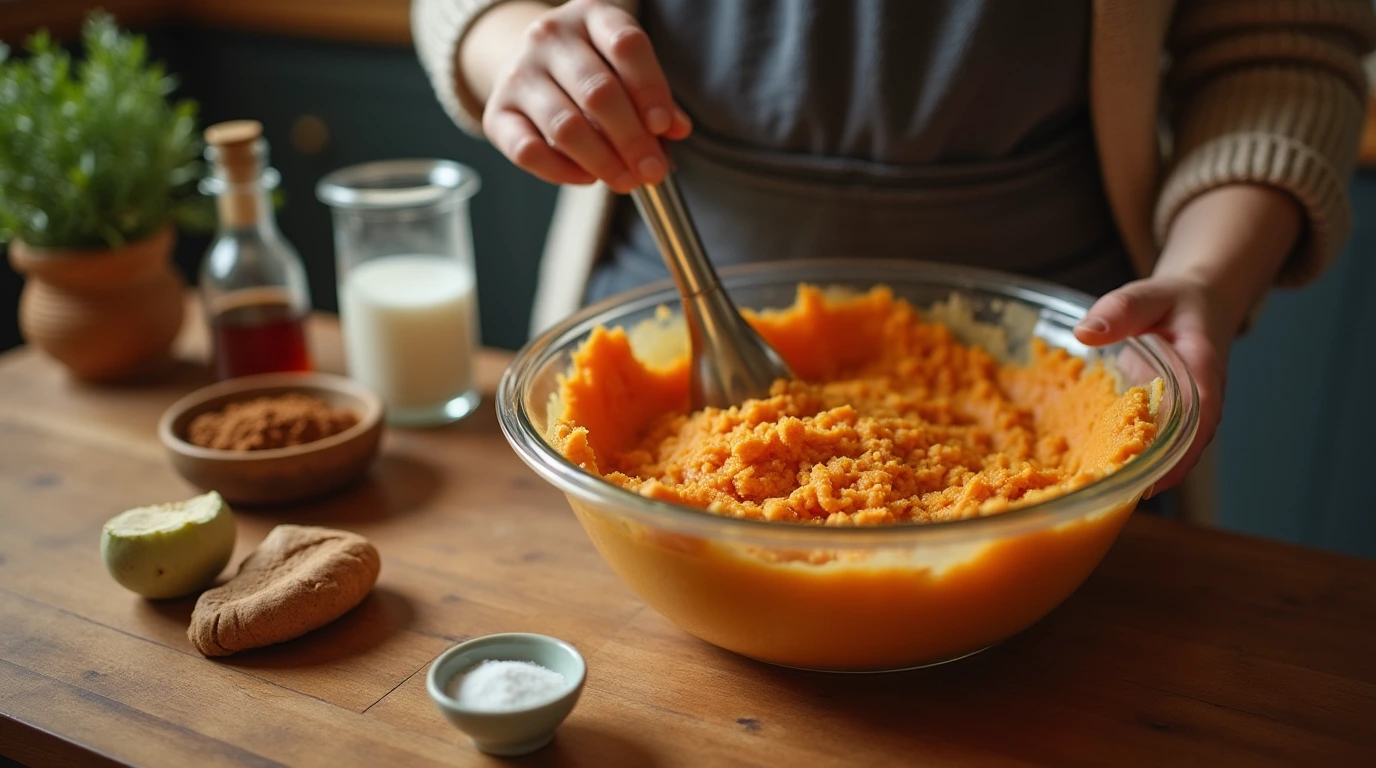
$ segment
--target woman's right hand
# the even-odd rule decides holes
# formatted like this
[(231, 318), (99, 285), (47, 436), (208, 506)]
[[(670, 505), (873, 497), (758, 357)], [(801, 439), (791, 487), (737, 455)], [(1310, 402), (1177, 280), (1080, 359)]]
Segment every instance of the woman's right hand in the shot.
[(573, 0), (540, 13), (524, 30), (519, 51), (497, 72), (483, 115), (483, 129), (490, 142), (519, 167), (550, 183), (583, 185), (599, 179), (621, 194), (662, 180), (669, 169), (660, 139), (682, 139), (692, 131), (690, 119), (675, 103), (647, 35), (631, 15), (606, 0)]

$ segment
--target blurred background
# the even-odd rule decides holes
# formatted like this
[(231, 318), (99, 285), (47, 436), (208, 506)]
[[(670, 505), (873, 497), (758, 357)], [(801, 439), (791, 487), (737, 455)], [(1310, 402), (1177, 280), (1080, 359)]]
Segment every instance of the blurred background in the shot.
[[(285, 196), (277, 221), (305, 262), (315, 307), (333, 312), (337, 307), (329, 211), (315, 199), (314, 185), (327, 171), (369, 160), (408, 157), (448, 158), (470, 165), (481, 174), (484, 186), (472, 203), (483, 343), (513, 350), (525, 341), (539, 258), (556, 190), (518, 171), (491, 148), (462, 134), (440, 109), (411, 47), (407, 0), (0, 0), (0, 40), (16, 48), (30, 32), (45, 26), (64, 43), (74, 43), (87, 10), (102, 6), (122, 25), (148, 35), (153, 55), (181, 80), (179, 94), (199, 101), (202, 125), (238, 118), (262, 120)], [(1359, 169), (1351, 186), (1356, 231), (1339, 261), (1316, 283), (1300, 291), (1274, 293), (1255, 328), (1233, 349), (1226, 414), (1210, 466), (1212, 498), (1191, 506), (1204, 511), (1202, 521), (1230, 529), (1356, 555), (1376, 558), (1376, 409), (1369, 394), (1376, 375), (1376, 143), (1376, 122), (1369, 122)], [(0, 267), (0, 351), (20, 344), (15, 309), (23, 280), (6, 263)], [(177, 265), (192, 284), (210, 235), (182, 236), (176, 250)]]

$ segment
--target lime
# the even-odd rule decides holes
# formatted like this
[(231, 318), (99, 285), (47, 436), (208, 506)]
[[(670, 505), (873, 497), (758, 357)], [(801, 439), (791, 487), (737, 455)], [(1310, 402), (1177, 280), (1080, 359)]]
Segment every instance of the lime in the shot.
[(212, 492), (183, 501), (136, 508), (112, 517), (102, 528), (101, 552), (107, 568), (116, 581), (132, 591), (149, 598), (167, 598), (184, 596), (208, 587), (229, 561), (235, 544), (236, 528), (230, 509), (217, 492)]

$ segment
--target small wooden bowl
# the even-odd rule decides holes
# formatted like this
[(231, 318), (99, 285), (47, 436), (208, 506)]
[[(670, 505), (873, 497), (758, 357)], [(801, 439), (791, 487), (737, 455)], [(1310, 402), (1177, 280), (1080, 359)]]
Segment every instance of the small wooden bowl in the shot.
[[(379, 450), (383, 426), (383, 406), (379, 397), (359, 383), (336, 375), (313, 373), (282, 373), (240, 377), (204, 387), (178, 400), (163, 413), (158, 426), (159, 437), (179, 474), (202, 489), (218, 491), (227, 502), (252, 505), (284, 503), (322, 495), (362, 477)], [(222, 408), (229, 403), (288, 393), (303, 393), (357, 414), (360, 422), (343, 432), (311, 443), (283, 448), (248, 451), (210, 449), (194, 445), (185, 438), (191, 421), (202, 413)]]

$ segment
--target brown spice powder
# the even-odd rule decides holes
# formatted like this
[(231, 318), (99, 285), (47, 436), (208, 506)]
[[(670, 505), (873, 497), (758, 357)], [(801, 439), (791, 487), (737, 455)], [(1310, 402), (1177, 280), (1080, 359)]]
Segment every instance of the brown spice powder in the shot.
[(192, 444), (207, 448), (238, 451), (264, 450), (306, 444), (343, 432), (358, 423), (358, 416), (351, 411), (334, 408), (320, 399), (300, 393), (289, 393), (229, 404), (222, 409), (198, 415), (189, 425), (187, 437)]

